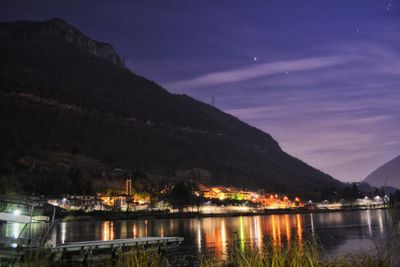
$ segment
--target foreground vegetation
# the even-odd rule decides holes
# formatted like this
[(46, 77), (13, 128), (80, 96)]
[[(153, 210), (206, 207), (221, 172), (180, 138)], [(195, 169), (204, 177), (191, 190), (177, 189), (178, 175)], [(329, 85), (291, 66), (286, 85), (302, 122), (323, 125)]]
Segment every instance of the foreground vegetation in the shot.
[[(271, 241), (267, 243), (262, 249), (253, 249), (242, 241), (234, 241), (226, 259), (222, 260), (217, 258), (204, 257), (198, 262), (193, 264), (200, 267), (377, 267), (396, 266), (398, 259), (393, 255), (391, 247), (389, 246), (373, 251), (366, 251), (354, 253), (350, 253), (343, 256), (332, 258), (322, 256), (321, 246), (313, 239), (309, 239), (312, 241), (302, 241), (294, 240), (286, 245), (275, 244)], [(90, 261), (82, 266), (144, 267), (192, 266), (184, 260), (169, 260), (162, 252), (156, 251), (148, 251), (141, 249), (133, 249), (127, 252), (118, 254), (115, 260), (111, 261)], [(70, 263), (63, 264), (51, 262), (49, 258), (40, 253), (24, 260), (20, 265), (22, 267), (39, 267), (62, 266), (70, 266)]]
[(347, 254), (343, 256), (335, 258), (331, 258), (323, 257), (321, 251), (320, 246), (314, 241), (302, 243), (294, 241), (287, 246), (275, 246), (269, 243), (262, 249), (252, 249), (247, 246), (244, 247), (236, 245), (233, 246), (227, 260), (223, 261), (216, 259), (203, 259), (200, 265), (202, 267), (223, 267), (227, 266), (232, 267), (320, 267), (351, 267), (394, 266), (394, 261), (389, 252), (385, 250), (374, 252), (362, 252)]

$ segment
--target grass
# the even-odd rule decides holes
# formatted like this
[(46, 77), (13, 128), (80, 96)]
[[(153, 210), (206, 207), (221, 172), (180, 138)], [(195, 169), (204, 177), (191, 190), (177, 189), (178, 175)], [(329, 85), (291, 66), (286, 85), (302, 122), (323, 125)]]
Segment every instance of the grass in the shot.
[[(110, 266), (115, 267), (169, 267), (168, 259), (161, 253), (157, 251), (149, 251), (142, 248), (135, 248), (122, 253), (121, 251), (118, 251), (115, 260), (110, 260), (100, 261), (90, 260), (85, 264), (76, 262), (73, 266), (89, 266), (93, 267), (102, 266), (106, 267)], [(67, 262), (63, 263), (59, 262), (55, 262), (51, 259), (46, 251), (42, 251), (38, 250), (28, 254), (16, 264), (11, 266), (26, 267), (46, 267), (67, 266), (71, 266), (71, 263)]]
[(347, 254), (343, 256), (334, 258), (327, 258), (321, 255), (321, 246), (314, 240), (301, 242), (294, 240), (288, 245), (282, 246), (280, 245), (276, 246), (272, 245), (272, 242), (268, 242), (262, 249), (252, 249), (248, 246), (242, 247), (236, 244), (233, 245), (226, 261), (222, 261), (217, 259), (203, 259), (200, 264), (201, 267), (379, 267), (394, 266), (394, 261), (387, 250), (379, 250), (375, 253), (367, 252), (362, 252)]
[(59, 265), (51, 260), (46, 250), (36, 250), (26, 254), (25, 257), (23, 257), (19, 263), (14, 266), (27, 267), (54, 267), (59, 266)]
[[(390, 248), (377, 249), (374, 253), (365, 251), (354, 253), (350, 253), (343, 256), (332, 258), (327, 258), (322, 255), (321, 247), (313, 238), (308, 241), (302, 241), (294, 240), (285, 245), (277, 245), (270, 241), (265, 244), (263, 248), (259, 249), (253, 249), (249, 246), (242, 244), (240, 240), (234, 241), (225, 261), (217, 258), (203, 257), (199, 263), (199, 267), (381, 267), (394, 266), (395, 262), (390, 253)], [(173, 266), (163, 254), (157, 251), (148, 251), (136, 248), (123, 253), (119, 253), (114, 261), (98, 262), (94, 262), (90, 261), (87, 266), (139, 267), (166, 267)], [(24, 259), (16, 266), (27, 267), (44, 267), (61, 266), (53, 262), (43, 253), (37, 252)]]
[(167, 258), (160, 253), (156, 251), (148, 251), (141, 249), (132, 249), (132, 250), (120, 254), (119, 258), (114, 262), (109, 264), (110, 266), (121, 267), (167, 267), (169, 266)]

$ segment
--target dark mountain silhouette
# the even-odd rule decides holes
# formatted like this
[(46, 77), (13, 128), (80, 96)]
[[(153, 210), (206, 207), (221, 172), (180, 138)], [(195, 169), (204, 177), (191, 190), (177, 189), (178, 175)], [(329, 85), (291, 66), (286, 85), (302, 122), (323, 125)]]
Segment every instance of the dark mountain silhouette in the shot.
[(334, 186), (341, 186), (340, 182), (284, 152), (271, 136), (209, 105), (198, 101), (186, 95), (172, 94), (153, 82), (131, 72), (124, 64), (111, 45), (92, 40), (61, 19), (53, 19), (45, 22), (31, 22), (25, 21), (0, 23), (0, 71), (1, 175), (3, 191), (33, 191), (42, 193), (83, 192), (106, 185), (103, 179), (114, 168), (122, 169), (127, 173), (146, 173), (148, 179), (175, 178), (202, 180), (210, 183), (288, 192), (308, 192)]
[(363, 181), (368, 183), (373, 186), (377, 187), (388, 186), (394, 187), (398, 189), (400, 189), (400, 156), (399, 156), (381, 166), (374, 171), (366, 177)]

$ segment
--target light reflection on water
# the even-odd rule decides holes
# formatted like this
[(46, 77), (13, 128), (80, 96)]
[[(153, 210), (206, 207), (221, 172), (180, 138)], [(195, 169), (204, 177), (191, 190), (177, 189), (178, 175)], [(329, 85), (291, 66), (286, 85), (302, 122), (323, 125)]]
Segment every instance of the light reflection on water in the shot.
[(244, 248), (246, 244), (253, 248), (261, 248), (269, 237), (274, 245), (285, 243), (295, 239), (301, 243), (307, 235), (315, 234), (323, 245), (326, 252), (335, 254), (359, 249), (353, 245), (359, 243), (370, 244), (369, 240), (384, 240), (390, 218), (386, 210), (367, 210), (365, 211), (337, 212), (306, 214), (289, 214), (262, 216), (179, 219), (141, 220), (130, 221), (64, 222), (56, 224), (49, 237), (58, 243), (88, 240), (110, 240), (118, 238), (136, 238), (150, 236), (182, 236), (186, 239), (182, 245), (182, 250), (192, 254), (213, 254), (224, 259), (229, 251), (229, 247), (236, 238), (240, 243), (240, 247)]
[(13, 230), (12, 230), (13, 232), (12, 237), (14, 238), (18, 238), (20, 235), (19, 234), (21, 230), (20, 229), (20, 224), (18, 223), (13, 223), (12, 226)]

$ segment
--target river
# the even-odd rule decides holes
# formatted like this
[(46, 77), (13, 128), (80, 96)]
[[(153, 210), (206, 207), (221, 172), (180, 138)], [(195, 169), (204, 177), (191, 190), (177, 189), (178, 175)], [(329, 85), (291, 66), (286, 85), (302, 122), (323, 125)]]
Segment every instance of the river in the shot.
[(176, 219), (155, 219), (123, 221), (94, 221), (62, 222), (56, 223), (49, 237), (55, 243), (60, 243), (89, 240), (108, 240), (120, 238), (131, 238), (151, 236), (183, 236), (185, 240), (179, 250), (178, 254), (199, 257), (200, 255), (215, 256), (222, 259), (226, 257), (231, 241), (236, 238), (252, 247), (262, 247), (266, 239), (271, 239), (274, 243), (289, 242), (293, 239), (304, 240), (305, 236), (316, 236), (323, 247), (324, 254), (335, 256), (359, 250), (371, 249), (384, 243), (390, 235), (390, 216), (388, 210), (364, 210), (360, 211), (334, 212), (303, 214), (291, 214), (258, 216), (224, 217)]

